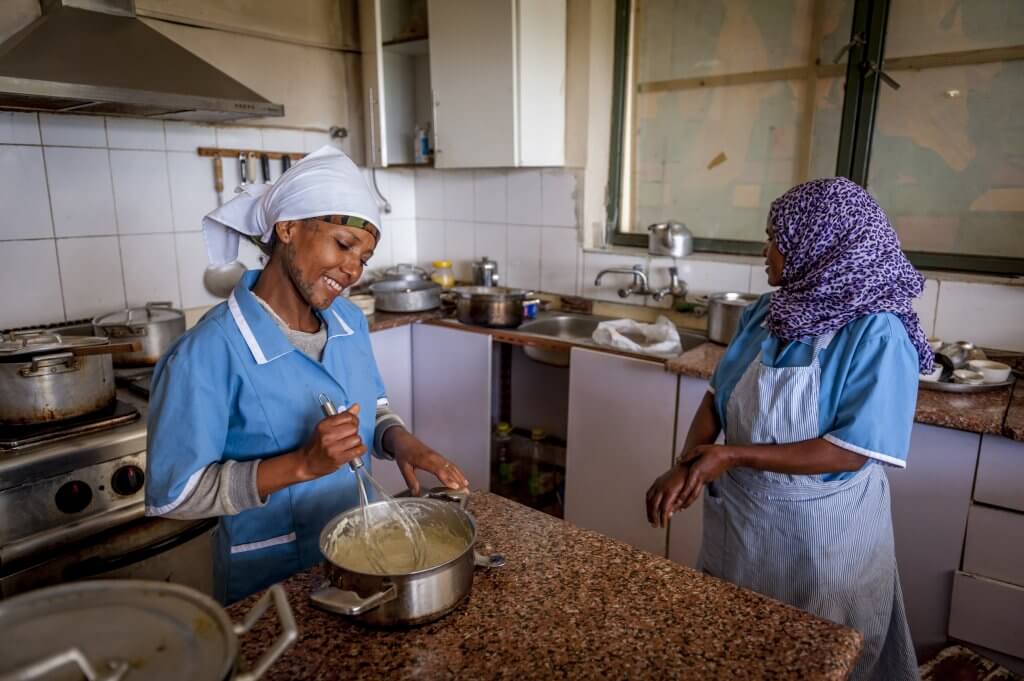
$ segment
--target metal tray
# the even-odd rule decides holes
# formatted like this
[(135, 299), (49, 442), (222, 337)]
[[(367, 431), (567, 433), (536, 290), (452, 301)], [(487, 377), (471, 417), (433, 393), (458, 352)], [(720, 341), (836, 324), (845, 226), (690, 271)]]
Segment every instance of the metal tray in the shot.
[(1014, 377), (1004, 382), (996, 383), (980, 384), (976, 385), (937, 381), (929, 381), (919, 380), (919, 387), (923, 389), (955, 393), (974, 393), (985, 392), (1012, 386), (1015, 381)]

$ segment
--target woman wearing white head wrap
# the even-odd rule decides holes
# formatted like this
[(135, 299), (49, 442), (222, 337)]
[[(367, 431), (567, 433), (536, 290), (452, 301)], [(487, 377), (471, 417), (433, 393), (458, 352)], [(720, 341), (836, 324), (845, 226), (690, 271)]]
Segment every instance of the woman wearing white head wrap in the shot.
[[(468, 483), (460, 470), (413, 436), (390, 409), (370, 345), (366, 317), (340, 293), (359, 279), (380, 238), (378, 208), (360, 171), (344, 153), (326, 146), (294, 165), (273, 186), (250, 185), (202, 221), (210, 262), (216, 266), (236, 260), (240, 237), (256, 240), (270, 257), (263, 271), (247, 271), (226, 302), (214, 308), (166, 354), (154, 373), (149, 415), (147, 502), (148, 514), (184, 518), (221, 516), (217, 558), (218, 595), (229, 603), (321, 561), (318, 534), (331, 517), (358, 503), (355, 478), (346, 464), (373, 449), (378, 458), (395, 459), (411, 490), (419, 490), (415, 469), (431, 472), (450, 488), (466, 487)], [(323, 419), (318, 395), (324, 394), (345, 411)]]

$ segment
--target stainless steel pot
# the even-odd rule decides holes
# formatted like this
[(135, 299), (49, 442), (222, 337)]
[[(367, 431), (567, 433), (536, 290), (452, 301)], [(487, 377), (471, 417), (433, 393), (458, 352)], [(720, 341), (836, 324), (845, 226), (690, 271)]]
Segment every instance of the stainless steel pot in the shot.
[[(320, 536), (320, 548), (326, 560), (325, 567), (329, 583), (310, 595), (313, 604), (325, 610), (352, 617), (365, 624), (384, 627), (419, 625), (437, 620), (453, 610), (469, 595), (476, 567), (501, 567), (505, 561), (501, 555), (484, 556), (476, 552), (476, 522), (464, 508), (466, 494), (435, 493), (427, 498), (397, 498), (395, 502), (400, 503), (422, 523), (438, 522), (465, 540), (465, 548), (456, 558), (435, 567), (403, 574), (380, 575), (360, 573), (331, 561), (332, 544), (336, 535), (348, 525), (361, 523), (361, 509), (357, 507), (338, 515), (327, 524)], [(375, 506), (386, 502), (376, 502)]]
[(704, 304), (707, 308), (708, 320), (708, 338), (713, 342), (726, 345), (731, 341), (738, 331), (740, 318), (745, 308), (759, 299), (758, 295), (754, 294), (731, 292), (709, 294)]
[[(0, 603), (0, 627), (5, 633), (0, 642), (0, 677), (6, 681), (83, 677), (92, 681), (114, 681), (138, 679), (169, 681), (187, 678), (191, 681), (256, 681), (299, 636), (284, 590), (277, 584), (264, 593), (240, 623), (233, 623), (223, 608), (207, 596), (182, 585), (145, 580), (91, 580), (35, 590)], [(247, 634), (273, 603), (282, 632), (248, 672), (238, 672), (239, 636)]]
[(523, 290), (498, 287), (471, 286), (473, 287), (455, 287), (454, 292), (456, 297), (457, 317), (460, 322), (473, 325), (503, 328), (516, 328), (523, 322), (523, 302), (530, 293)]
[(180, 310), (173, 308), (171, 302), (150, 302), (141, 307), (130, 308), (96, 317), (93, 321), (94, 331), (97, 336), (107, 336), (115, 340), (138, 341), (141, 347), (138, 351), (119, 353), (114, 356), (114, 366), (127, 367), (154, 366), (179, 336), (185, 332), (186, 323), (184, 313)]
[(428, 275), (426, 271), (419, 267), (411, 264), (399, 263), (384, 270), (380, 277), (380, 281), (424, 281), (428, 279)]
[(62, 337), (56, 333), (37, 332), (16, 332), (8, 335), (0, 343), (0, 423), (22, 425), (64, 420), (102, 409), (115, 401), (115, 389), (112, 355), (108, 353), (78, 356), (73, 353), (76, 349), (109, 345), (109, 339), (100, 337)]
[(370, 286), (377, 310), (391, 312), (416, 312), (434, 309), (441, 306), (441, 287), (433, 282), (418, 280), (392, 280), (377, 282)]

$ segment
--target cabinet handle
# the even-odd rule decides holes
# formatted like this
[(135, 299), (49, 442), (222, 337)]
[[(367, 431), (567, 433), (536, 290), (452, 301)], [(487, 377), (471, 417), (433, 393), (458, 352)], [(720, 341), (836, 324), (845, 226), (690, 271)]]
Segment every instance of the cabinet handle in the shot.
[(433, 138), (434, 136), (433, 152), (435, 156), (441, 152), (439, 145), (439, 105), (439, 101), (436, 96), (436, 92), (432, 87), (431, 94), (433, 102)]
[(369, 120), (370, 132), (369, 136), (370, 156), (370, 162), (371, 166), (377, 166), (377, 145), (375, 119), (376, 115), (375, 96), (374, 88), (370, 87), (368, 92), (369, 108)]

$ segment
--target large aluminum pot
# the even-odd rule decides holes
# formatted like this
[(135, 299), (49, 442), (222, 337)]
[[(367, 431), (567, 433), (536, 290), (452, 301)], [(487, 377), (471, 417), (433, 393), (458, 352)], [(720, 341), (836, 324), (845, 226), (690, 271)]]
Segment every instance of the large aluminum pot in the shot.
[(0, 343), (0, 423), (11, 425), (24, 425), (64, 420), (99, 410), (114, 403), (116, 391), (111, 353), (76, 356), (73, 349), (109, 345), (108, 339), (96, 337), (62, 337), (57, 334), (42, 332), (22, 332), (8, 335)]
[(380, 281), (404, 281), (408, 282), (415, 281), (424, 281), (429, 278), (427, 273), (424, 269), (414, 265), (405, 263), (400, 263), (387, 268), (380, 275)]
[[(299, 636), (284, 590), (278, 585), (268, 589), (240, 623), (233, 623), (220, 605), (199, 591), (177, 584), (140, 580), (89, 580), (35, 590), (0, 603), (0, 679), (15, 681), (51, 679), (84, 678), (94, 681), (223, 681), (256, 681)], [(248, 672), (238, 672), (239, 636), (247, 634), (273, 603), (281, 632)]]
[(432, 282), (419, 280), (389, 280), (375, 283), (369, 287), (374, 297), (374, 303), (377, 310), (389, 312), (417, 312), (435, 309), (441, 306), (441, 287), (437, 284)]
[(184, 313), (180, 310), (173, 308), (171, 302), (150, 302), (141, 307), (130, 308), (99, 316), (93, 319), (94, 333), (98, 336), (106, 336), (121, 341), (138, 341), (141, 347), (138, 351), (119, 353), (114, 356), (114, 365), (120, 367), (142, 367), (155, 365), (176, 339), (186, 331), (186, 323)]
[(454, 292), (456, 297), (457, 317), (460, 322), (473, 325), (502, 328), (515, 328), (522, 324), (524, 314), (523, 303), (530, 293), (525, 290), (490, 286), (471, 286), (469, 287), (455, 287)]
[(746, 307), (759, 299), (758, 295), (754, 294), (729, 292), (711, 294), (707, 298), (706, 303), (708, 318), (708, 338), (713, 342), (725, 345), (731, 342), (738, 331), (740, 318)]
[[(475, 567), (499, 567), (505, 563), (501, 555), (483, 556), (476, 552), (476, 524), (474, 518), (463, 508), (466, 496), (435, 491), (429, 498), (399, 498), (395, 500), (423, 524), (434, 522), (441, 523), (455, 534), (465, 539), (465, 548), (458, 556), (445, 563), (427, 569), (401, 574), (366, 574), (346, 568), (331, 559), (334, 538), (347, 527), (359, 527), (362, 509), (356, 507), (338, 515), (327, 524), (320, 536), (320, 548), (325, 558), (325, 568), (329, 583), (310, 595), (313, 604), (325, 610), (348, 616), (368, 625), (384, 627), (419, 625), (437, 620), (455, 609), (470, 594)], [(388, 502), (376, 502), (370, 506), (375, 507)]]

